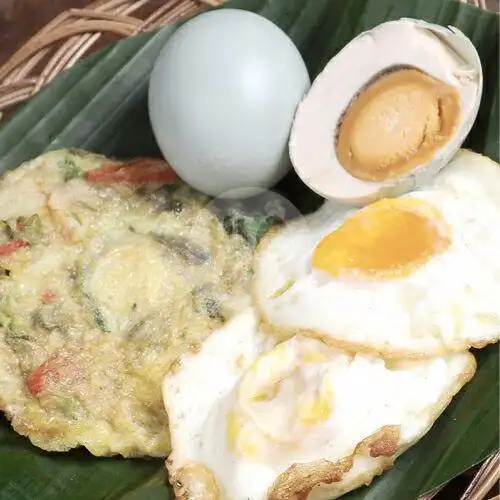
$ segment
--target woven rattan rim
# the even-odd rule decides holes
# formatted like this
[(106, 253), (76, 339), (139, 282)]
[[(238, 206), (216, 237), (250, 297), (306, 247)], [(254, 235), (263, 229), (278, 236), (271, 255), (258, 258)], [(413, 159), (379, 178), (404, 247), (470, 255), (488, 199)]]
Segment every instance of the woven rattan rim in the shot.
[(84, 9), (71, 9), (62, 13), (42, 29), (14, 54), (7, 63), (0, 68), (0, 121), (2, 116), (1, 112), (23, 102), (53, 80), (60, 73), (69, 68), (86, 55), (104, 34), (111, 33), (120, 37), (126, 37), (153, 29), (194, 14), (204, 8), (220, 4), (223, 0), (166, 0), (154, 11), (150, 5), (159, 3), (148, 0), (97, 0)]
[[(84, 9), (71, 9), (61, 14), (43, 28), (12, 56), (8, 62), (0, 68), (0, 122), (4, 111), (23, 102), (49, 83), (61, 72), (71, 67), (89, 52), (102, 36), (107, 33), (125, 37), (147, 31), (192, 15), (204, 8), (218, 5), (225, 0), (165, 0), (157, 10), (147, 9), (153, 2), (149, 0), (97, 0)], [(497, 453), (484, 462), (461, 500), (483, 500), (491, 489), (500, 479), (500, 453)], [(479, 8), (487, 9), (486, 0), (459, 0), (474, 5)], [(422, 496), (420, 500), (429, 500), (437, 495), (441, 487), (426, 495)]]
[[(218, 5), (225, 0), (166, 0), (157, 9), (152, 11), (153, 0), (97, 0), (84, 9), (71, 9), (62, 13), (42, 29), (11, 57), (9, 61), (0, 68), (0, 122), (2, 118), (2, 112), (24, 101), (36, 93), (44, 86), (51, 82), (59, 73), (69, 68), (86, 55), (104, 34), (111, 33), (120, 37), (125, 37), (153, 29), (163, 25), (194, 14), (205, 7)], [(486, 0), (460, 0), (465, 3), (470, 3), (480, 8), (486, 9)]]

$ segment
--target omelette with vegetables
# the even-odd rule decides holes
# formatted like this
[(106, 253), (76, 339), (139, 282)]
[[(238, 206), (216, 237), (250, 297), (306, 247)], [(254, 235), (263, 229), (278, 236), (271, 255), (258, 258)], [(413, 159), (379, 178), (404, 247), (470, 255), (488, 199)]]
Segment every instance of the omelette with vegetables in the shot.
[(0, 186), (0, 405), (15, 430), (45, 450), (63, 451), (83, 445), (95, 455), (165, 456), (171, 448), (161, 392), (162, 378), (174, 359), (192, 345), (198, 343), (248, 304), (247, 284), (250, 274), (251, 248), (240, 235), (227, 235), (217, 217), (205, 207), (207, 199), (180, 182), (166, 163), (150, 159), (122, 163), (82, 151), (60, 150), (44, 155), (5, 175)]

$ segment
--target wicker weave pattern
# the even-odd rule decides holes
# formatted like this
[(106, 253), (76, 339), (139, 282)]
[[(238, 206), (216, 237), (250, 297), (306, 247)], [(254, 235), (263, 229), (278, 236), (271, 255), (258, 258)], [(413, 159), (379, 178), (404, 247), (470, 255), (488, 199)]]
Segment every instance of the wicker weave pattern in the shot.
[[(58, 74), (72, 66), (86, 54), (104, 34), (111, 33), (120, 37), (126, 37), (146, 31), (191, 15), (205, 7), (218, 5), (223, 0), (168, 0), (160, 3), (147, 0), (98, 0), (84, 9), (72, 9), (62, 13), (40, 31), (21, 48), (0, 70), (0, 120), (1, 111), (24, 101), (54, 79)], [(155, 9), (150, 8), (152, 3), (161, 6)]]
[[(0, 69), (0, 121), (2, 117), (2, 111), (22, 102), (37, 92), (45, 85), (49, 83), (60, 73), (69, 68), (86, 55), (104, 34), (111, 33), (120, 37), (125, 37), (156, 28), (160, 26), (194, 14), (204, 7), (216, 6), (225, 0), (164, 0), (160, 2), (149, 0), (97, 0), (84, 9), (71, 9), (59, 15), (32, 38)], [(486, 0), (459, 0), (486, 10)], [(160, 5), (155, 11), (153, 4)]]

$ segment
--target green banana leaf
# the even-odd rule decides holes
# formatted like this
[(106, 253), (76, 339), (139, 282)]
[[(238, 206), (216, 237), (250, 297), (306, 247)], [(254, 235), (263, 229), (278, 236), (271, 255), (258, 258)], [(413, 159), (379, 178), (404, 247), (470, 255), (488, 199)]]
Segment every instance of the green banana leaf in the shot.
[[(50, 149), (75, 146), (114, 156), (159, 155), (150, 127), (147, 112), (147, 89), (148, 77), (156, 56), (176, 27), (168, 27), (163, 30), (138, 36), (108, 47), (91, 56), (63, 74), (24, 106), (5, 124), (0, 127), (0, 172), (14, 168), (24, 161)], [(302, 52), (313, 78), (327, 61), (357, 34), (387, 20), (410, 17), (458, 27), (472, 39), (481, 57), (485, 78), (483, 100), (477, 121), (465, 145), (499, 161), (499, 17), (451, 0), (234, 0), (224, 6), (255, 11), (271, 19), (288, 33)], [(476, 376), (457, 397), (423, 440), (395, 462), (395, 467), (367, 488), (362, 488), (344, 497), (350, 500), (411, 500), (447, 481), (484, 459), (497, 449), (499, 440), (499, 351), (496, 345), (475, 353), (480, 364)], [(0, 418), (0, 500), (110, 499), (149, 500), (172, 498), (161, 460), (127, 460), (116, 458), (96, 458), (81, 450), (60, 454), (50, 454), (37, 449), (11, 430), (7, 421)], [(318, 207), (318, 200), (291, 174), (279, 187), (305, 212)]]

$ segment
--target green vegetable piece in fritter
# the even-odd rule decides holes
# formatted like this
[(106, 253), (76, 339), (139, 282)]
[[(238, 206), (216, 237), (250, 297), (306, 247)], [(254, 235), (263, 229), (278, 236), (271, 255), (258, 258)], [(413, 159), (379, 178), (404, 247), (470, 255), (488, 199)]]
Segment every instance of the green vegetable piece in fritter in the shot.
[(12, 319), (9, 316), (4, 313), (0, 311), (0, 327), (3, 328), (9, 328), (12, 323)]
[(222, 324), (225, 320), (220, 303), (212, 294), (211, 287), (209, 286), (196, 287), (192, 292), (194, 308), (198, 313), (204, 314), (211, 319), (216, 320)]
[[(95, 324), (101, 331), (105, 333), (109, 333), (110, 329), (106, 323), (105, 317), (101, 309), (97, 305), (95, 299), (88, 293), (83, 292), (83, 295), (86, 301), (87, 307)], [(75, 285), (78, 287), (82, 285), (78, 282), (81, 275), (77, 270), (76, 272)]]
[(98, 307), (94, 306), (92, 309), (92, 314), (95, 322), (98, 327), (104, 332), (109, 332), (109, 329), (106, 324), (104, 316), (102, 312)]
[(0, 221), (0, 244), (4, 244), (10, 241), (13, 237), (13, 233), (11, 228), (9, 224), (5, 221)]
[(72, 398), (66, 396), (58, 395), (52, 395), (52, 399), (53, 399), (57, 408), (68, 418), (76, 420), (84, 412), (83, 408), (79, 402)]
[(229, 234), (239, 234), (250, 244), (254, 247), (256, 246), (264, 234), (275, 224), (280, 221), (278, 219), (272, 216), (264, 215), (254, 215), (250, 216), (240, 212), (232, 212), (224, 217), (222, 222), (225, 230)]
[(42, 233), (42, 225), (40, 217), (37, 213), (29, 217), (19, 217), (16, 222), (15, 238), (20, 240), (27, 241), (32, 244), (36, 243), (40, 240)]
[(83, 177), (84, 173), (81, 167), (79, 167), (71, 157), (68, 156), (63, 159), (59, 161), (58, 166), (65, 182), (69, 181), (75, 178)]

